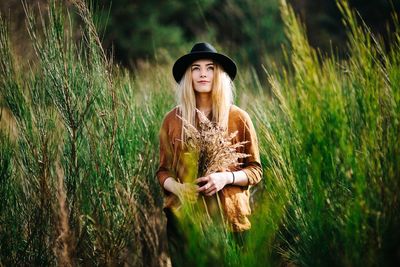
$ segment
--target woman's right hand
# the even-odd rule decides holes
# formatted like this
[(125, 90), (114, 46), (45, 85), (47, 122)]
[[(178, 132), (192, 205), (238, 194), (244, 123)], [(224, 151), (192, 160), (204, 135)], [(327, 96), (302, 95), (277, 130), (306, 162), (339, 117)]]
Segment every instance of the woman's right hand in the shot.
[(198, 195), (197, 188), (198, 190), (198, 186), (194, 184), (190, 183), (180, 183), (178, 182), (174, 179), (170, 177), (165, 180), (164, 184), (164, 188), (168, 191), (176, 195), (182, 203), (195, 203), (197, 199)]
[(198, 186), (190, 183), (186, 183), (180, 184), (182, 183), (177, 183), (176, 187), (176, 191), (175, 195), (177, 195), (182, 204), (183, 203), (190, 203), (192, 204), (196, 202), (198, 197), (198, 191), (197, 193)]

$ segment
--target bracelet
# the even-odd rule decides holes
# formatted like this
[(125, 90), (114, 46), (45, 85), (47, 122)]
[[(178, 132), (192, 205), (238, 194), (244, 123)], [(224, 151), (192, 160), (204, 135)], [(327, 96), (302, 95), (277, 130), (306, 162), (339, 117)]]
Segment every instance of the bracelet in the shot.
[(234, 172), (231, 172), (233, 177), (232, 184), (232, 186), (235, 182), (235, 177)]

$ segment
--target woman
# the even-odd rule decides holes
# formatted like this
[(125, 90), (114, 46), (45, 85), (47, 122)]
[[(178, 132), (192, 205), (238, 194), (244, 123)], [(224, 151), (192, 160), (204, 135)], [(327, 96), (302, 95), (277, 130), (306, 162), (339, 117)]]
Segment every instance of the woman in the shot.
[[(160, 132), (160, 164), (157, 173), (157, 177), (165, 193), (164, 211), (167, 217), (167, 233), (171, 255), (178, 254), (184, 244), (173, 210), (183, 201), (194, 201), (201, 194), (210, 199), (218, 193), (223, 209), (224, 215), (231, 231), (240, 238), (244, 232), (250, 229), (251, 225), (248, 218), (250, 214), (249, 195), (249, 187), (258, 183), (261, 179), (262, 175), (257, 138), (254, 127), (248, 114), (233, 104), (233, 83), (237, 70), (235, 63), (228, 57), (217, 52), (215, 48), (207, 43), (199, 43), (194, 45), (191, 51), (177, 60), (173, 67), (173, 75), (178, 85), (177, 98), (178, 106), (166, 114)], [(192, 183), (184, 180), (190, 167), (185, 164), (182, 155), (184, 149), (185, 133), (182, 126), (182, 118), (194, 126), (198, 126), (199, 119), (196, 110), (200, 111), (212, 121), (224, 129), (230, 134), (237, 131), (234, 142), (246, 142), (237, 152), (248, 154), (248, 157), (239, 159), (241, 165), (225, 172), (217, 172), (203, 177), (199, 177)]]

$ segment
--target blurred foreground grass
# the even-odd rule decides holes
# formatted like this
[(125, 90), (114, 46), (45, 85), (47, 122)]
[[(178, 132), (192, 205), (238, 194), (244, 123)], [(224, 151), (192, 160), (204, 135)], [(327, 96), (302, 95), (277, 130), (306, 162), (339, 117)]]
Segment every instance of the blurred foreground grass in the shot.
[[(2, 107), (0, 125), (0, 266), (96, 265), (166, 266), (165, 218), (162, 213), (162, 194), (155, 178), (158, 159), (158, 131), (164, 114), (173, 107), (174, 87), (169, 66), (153, 66), (133, 74), (114, 66), (102, 51), (89, 11), (81, 1), (73, 1), (83, 21), (82, 40), (74, 43), (70, 29), (74, 26), (62, 5), (54, 3), (41, 29), (26, 6), (28, 27), (39, 63), (26, 72), (16, 65), (8, 35), (6, 22), (2, 19), (0, 27), (0, 83)], [(286, 51), (288, 68), (283, 69), (267, 68), (272, 95), (258, 83), (254, 82), (254, 76), (242, 69), (236, 81), (238, 104), (250, 112), (257, 129), (264, 172), (263, 183), (253, 189), (253, 228), (247, 239), (247, 250), (240, 253), (223, 230), (211, 229), (205, 237), (189, 219), (186, 223), (189, 232), (188, 261), (200, 266), (396, 266), (400, 260), (399, 200), (400, 180), (400, 125), (400, 30), (396, 16), (394, 20), (396, 27), (389, 49), (382, 48), (378, 37), (373, 37), (343, 0), (339, 2), (347, 29), (350, 54), (345, 60), (321, 55), (309, 46), (304, 30), (284, 0), (281, 9), (290, 46)]]

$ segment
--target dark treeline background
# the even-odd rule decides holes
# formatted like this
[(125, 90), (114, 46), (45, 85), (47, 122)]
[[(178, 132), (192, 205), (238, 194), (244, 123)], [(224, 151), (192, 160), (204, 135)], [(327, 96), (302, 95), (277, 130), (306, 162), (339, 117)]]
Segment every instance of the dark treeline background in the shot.
[[(113, 54), (115, 61), (129, 68), (140, 67), (149, 62), (165, 63), (186, 52), (197, 41), (206, 41), (218, 44), (217, 47), (229, 54), (241, 64), (254, 66), (258, 73), (262, 73), (262, 65), (268, 66), (272, 61), (279, 63), (281, 59), (281, 48), (285, 43), (285, 37), (279, 9), (279, 0), (189, 0), (185, 1), (173, 0), (166, 1), (158, 0), (100, 0), (92, 2), (99, 30), (102, 36), (102, 42), (107, 51)], [(306, 25), (310, 42), (313, 46), (318, 47), (324, 52), (334, 51), (340, 55), (346, 55), (346, 48), (341, 45), (345, 42), (345, 36), (338, 9), (334, 0), (315, 1), (311, 0), (291, 0), (290, 2)], [(349, 0), (351, 6), (357, 10), (365, 22), (371, 29), (373, 33), (378, 33), (385, 37), (391, 14), (400, 12), (400, 0)], [(26, 41), (27, 35), (25, 31), (24, 12), (20, 0), (0, 1), (0, 12), (11, 21), (12, 34), (17, 44), (16, 53), (21, 54), (24, 60), (30, 57), (30, 50)], [(36, 0), (29, 3), (36, 2), (42, 13), (46, 10), (47, 0)]]

